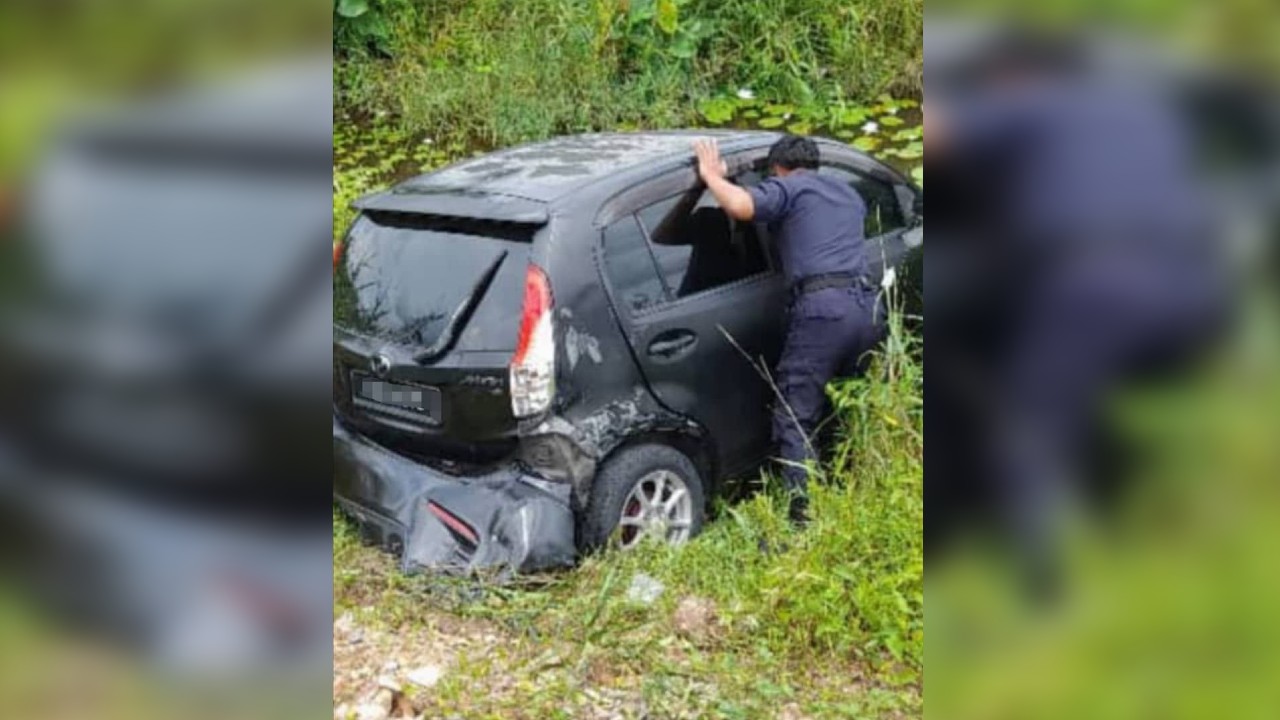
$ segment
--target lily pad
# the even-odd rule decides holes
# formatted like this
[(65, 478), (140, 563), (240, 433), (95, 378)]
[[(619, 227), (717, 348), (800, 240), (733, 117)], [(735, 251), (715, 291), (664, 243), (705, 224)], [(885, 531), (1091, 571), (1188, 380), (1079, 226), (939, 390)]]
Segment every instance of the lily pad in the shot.
[(924, 154), (923, 145), (918, 141), (898, 149), (898, 157), (905, 159), (912, 160), (921, 158)]
[(907, 142), (920, 139), (923, 135), (923, 129), (918, 126), (901, 129), (892, 135), (892, 140), (899, 142)]
[(881, 143), (880, 139), (872, 136), (862, 136), (853, 141), (852, 145), (856, 148), (865, 152), (871, 152), (877, 149)]
[(856, 126), (865, 121), (868, 116), (867, 110), (863, 108), (848, 108), (834, 113), (834, 123), (839, 125), (850, 126)]
[(765, 117), (759, 121), (758, 126), (769, 129), (780, 127), (786, 121), (780, 117)]
[(702, 103), (699, 109), (700, 112), (707, 121), (713, 124), (722, 124), (732, 119), (735, 109), (733, 103), (725, 98), (715, 98)]
[(810, 133), (812, 129), (812, 125), (804, 121), (788, 124), (787, 129), (790, 133), (798, 135), (806, 135)]
[(905, 123), (901, 118), (895, 115), (885, 115), (880, 117), (878, 121), (882, 126), (889, 127), (901, 126)]

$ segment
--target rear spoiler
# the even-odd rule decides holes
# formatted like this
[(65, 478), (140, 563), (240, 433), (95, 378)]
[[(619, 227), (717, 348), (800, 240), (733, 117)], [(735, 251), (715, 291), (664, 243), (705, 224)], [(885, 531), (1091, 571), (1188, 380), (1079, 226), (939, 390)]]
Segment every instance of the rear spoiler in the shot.
[(544, 203), (508, 195), (483, 193), (452, 188), (435, 188), (428, 186), (401, 186), (394, 189), (363, 197), (351, 204), (356, 210), (383, 211), (458, 217), (536, 225), (544, 225), (550, 218)]

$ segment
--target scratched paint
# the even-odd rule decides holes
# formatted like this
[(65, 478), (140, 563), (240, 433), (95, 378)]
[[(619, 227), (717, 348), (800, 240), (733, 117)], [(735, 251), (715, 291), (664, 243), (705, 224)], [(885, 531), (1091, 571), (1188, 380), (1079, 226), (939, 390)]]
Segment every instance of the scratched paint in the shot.
[(571, 372), (575, 369), (581, 357), (589, 358), (595, 364), (603, 363), (603, 356), (600, 349), (600, 344), (597, 338), (574, 327), (570, 326), (565, 333), (565, 350)]

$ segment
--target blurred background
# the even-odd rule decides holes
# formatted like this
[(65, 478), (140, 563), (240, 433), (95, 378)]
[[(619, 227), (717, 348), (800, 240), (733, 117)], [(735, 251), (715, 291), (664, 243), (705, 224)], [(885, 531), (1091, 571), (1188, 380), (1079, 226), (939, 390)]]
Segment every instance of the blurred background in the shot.
[(1280, 111), (1276, 91), (1280, 10), (1272, 2), (930, 3), (925, 30), (925, 139), (935, 218), (925, 289), (931, 312), (926, 385), (931, 425), (926, 492), (929, 712), (948, 718), (1105, 717), (1270, 717), (1278, 704), (1280, 574), (1275, 573), (1280, 521), (1280, 264)]
[(72, 0), (65, 2), (7, 2), (0, 6), (0, 533), (0, 717), (293, 716), (329, 713), (331, 593), (331, 554), (326, 406), (329, 382), (331, 186), (331, 3), (314, 1), (181, 0), (132, 3)]

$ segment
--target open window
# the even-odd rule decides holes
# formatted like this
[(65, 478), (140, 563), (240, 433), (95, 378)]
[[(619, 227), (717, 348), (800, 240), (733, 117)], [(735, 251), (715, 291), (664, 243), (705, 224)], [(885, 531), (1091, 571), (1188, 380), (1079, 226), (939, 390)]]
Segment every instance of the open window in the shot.
[[(769, 272), (771, 264), (756, 224), (734, 222), (718, 205), (711, 193), (701, 185), (685, 192), (648, 205), (611, 223), (604, 231), (604, 254), (606, 271), (619, 301), (634, 313), (658, 304), (686, 297)], [(758, 172), (747, 171), (734, 177), (736, 183), (759, 182)]]

